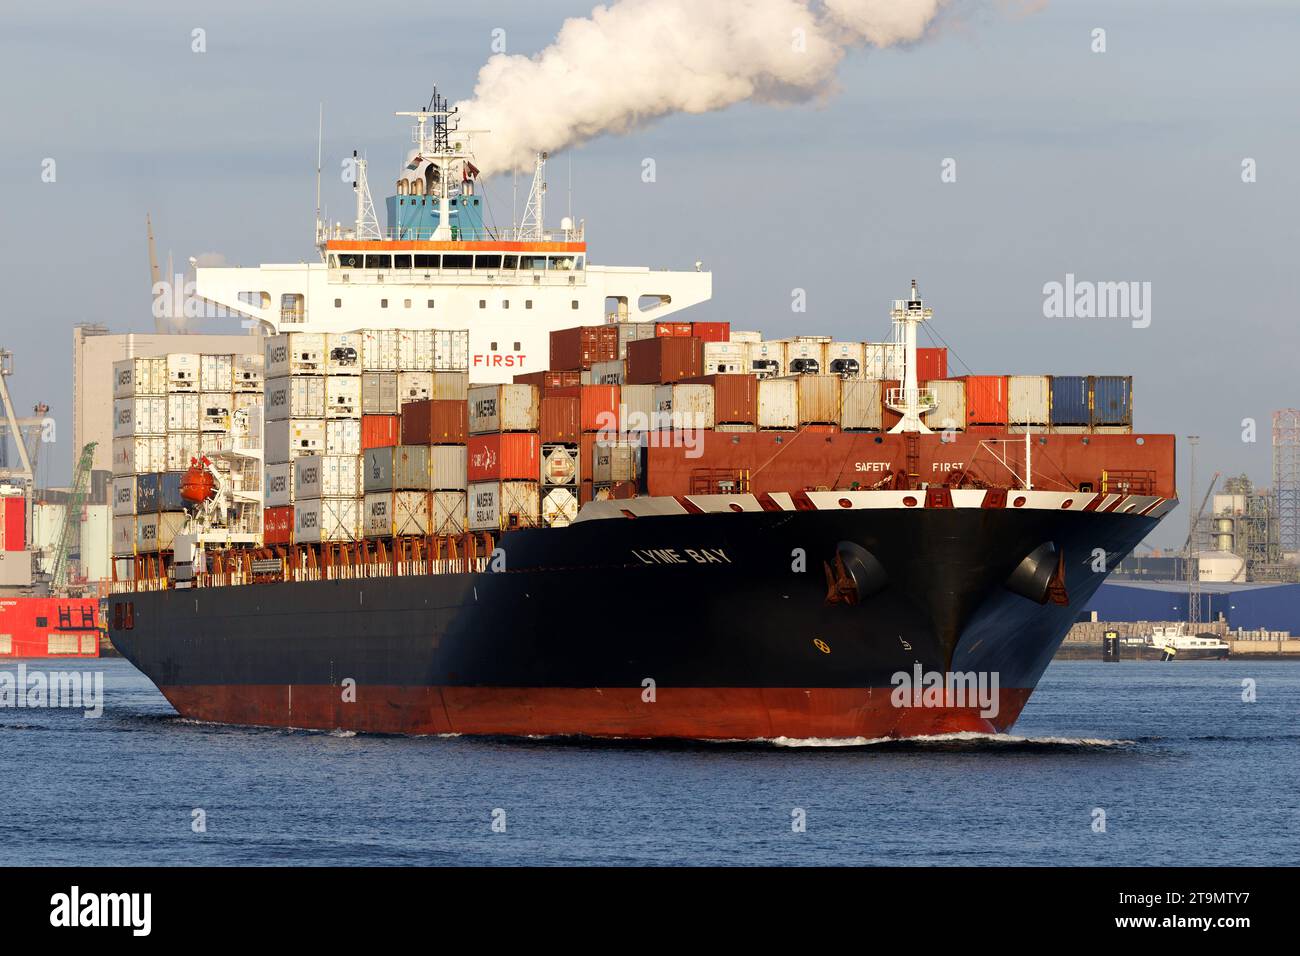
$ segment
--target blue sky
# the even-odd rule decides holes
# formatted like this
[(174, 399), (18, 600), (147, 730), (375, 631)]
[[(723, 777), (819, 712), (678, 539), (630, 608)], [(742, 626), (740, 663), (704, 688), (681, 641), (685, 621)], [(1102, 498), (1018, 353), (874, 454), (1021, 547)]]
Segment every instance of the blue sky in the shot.
[[(1296, 252), (1300, 249), (1298, 11), (1285, 2), (1048, 2), (1032, 13), (996, 2), (956, 3), (935, 37), (909, 48), (852, 52), (839, 68), (837, 93), (818, 103), (780, 109), (746, 104), (713, 114), (668, 117), (630, 135), (596, 140), (572, 152), (574, 213), (587, 219), (593, 262), (688, 267), (699, 258), (714, 272), (715, 299), (696, 314), (777, 335), (805, 332), (874, 339), (887, 333), (886, 309), (914, 275), (935, 314), (935, 328), (975, 372), (1133, 374), (1139, 430), (1201, 434), (1199, 487), (1215, 469), (1270, 482), (1269, 418), (1273, 409), (1299, 405)], [(78, 321), (102, 321), (116, 330), (150, 330), (144, 216), (151, 211), (162, 257), (222, 253), (229, 262), (296, 261), (311, 256), (317, 107), (325, 106), (326, 200), (334, 218), (347, 218), (351, 192), (330, 171), (355, 147), (368, 153), (377, 203), (407, 143), (407, 128), (391, 112), (423, 105), (434, 82), (453, 100), (468, 96), (497, 26), (506, 29), (510, 53), (529, 53), (545, 47), (565, 17), (586, 15), (590, 2), (365, 4), (251, 2), (219, 3), (132, 3), (123, 11), (88, 2), (6, 6), (0, 38), (5, 236), (0, 267), (7, 298), (0, 343), (17, 353), (20, 370), (11, 382), (21, 408), (42, 399), (66, 417), (70, 404), (70, 329)], [(1065, 277), (1152, 282), (1152, 325), (1136, 330), (1125, 320), (1044, 319), (1042, 285)], [(564, 211), (569, 156), (551, 161), (551, 219)], [(487, 190), (498, 222), (509, 220), (510, 184), (500, 180)], [(48, 477), (64, 482), (72, 459), (70, 422)], [(1181, 544), (1187, 518), (1180, 508), (1153, 540)], [(808, 313), (790, 311), (793, 288), (807, 289)], [(940, 162), (957, 159), (957, 183), (940, 182)], [(1258, 182), (1240, 182), (1244, 157), (1258, 161)], [(1089, 50), (1094, 27), (1107, 29), (1107, 53)], [(194, 27), (207, 30), (207, 53), (189, 50)], [(56, 158), (58, 182), (41, 182), (41, 161)], [(1244, 418), (1258, 421), (1259, 442), (1241, 442)], [(657, 182), (639, 178), (645, 157), (656, 159)]]

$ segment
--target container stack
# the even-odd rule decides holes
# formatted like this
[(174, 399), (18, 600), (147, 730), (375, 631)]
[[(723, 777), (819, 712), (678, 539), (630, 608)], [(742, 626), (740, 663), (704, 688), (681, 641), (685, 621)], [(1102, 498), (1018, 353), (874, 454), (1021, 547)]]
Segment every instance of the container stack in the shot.
[(537, 526), (541, 519), (540, 390), (532, 384), (478, 386), (470, 389), (468, 397), (467, 488), (469, 530)]

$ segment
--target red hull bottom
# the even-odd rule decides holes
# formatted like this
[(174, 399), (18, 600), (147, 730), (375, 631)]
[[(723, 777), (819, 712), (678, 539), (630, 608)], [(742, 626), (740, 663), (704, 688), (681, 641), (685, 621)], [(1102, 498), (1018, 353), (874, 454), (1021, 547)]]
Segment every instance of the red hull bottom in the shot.
[(1012, 726), (1028, 699), (1031, 689), (1001, 689), (996, 717), (984, 718), (976, 707), (894, 707), (889, 688), (659, 688), (654, 702), (643, 701), (641, 688), (358, 687), (355, 702), (344, 703), (340, 687), (313, 685), (163, 686), (162, 692), (183, 717), (220, 723), (398, 734), (567, 735), (598, 737), (716, 739), (903, 737), (928, 736), (958, 732), (999, 733)]

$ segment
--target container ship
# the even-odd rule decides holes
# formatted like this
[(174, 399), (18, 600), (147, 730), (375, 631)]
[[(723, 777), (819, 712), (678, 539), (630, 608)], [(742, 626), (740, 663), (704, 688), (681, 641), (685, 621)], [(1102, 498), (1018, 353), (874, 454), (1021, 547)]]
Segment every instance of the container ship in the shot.
[[(932, 316), (915, 285), (891, 307), (888, 341), (838, 341), (811, 335), (776, 340), (678, 314), (711, 294), (709, 273), (589, 265), (582, 223), (543, 227), (545, 156), (540, 154), (522, 225), (490, 227), (469, 141), (439, 99), (414, 116), (414, 144), (387, 200), (387, 230), (379, 230), (360, 159), (353, 227), (317, 225), (318, 264), (198, 270), (199, 295), (261, 324), (267, 333), (259, 383), (248, 376), (243, 440), (198, 444), (187, 469), (146, 470), (138, 442), (167, 447), (167, 437), (125, 434), (117, 481), (138, 504), (122, 521), (107, 611), (111, 640), (187, 718), (227, 723), (393, 733), (720, 739), (876, 738), (1009, 729), (1072, 623), (1107, 574), (1175, 505), (1173, 435), (1134, 434), (1129, 376), (948, 375), (946, 349), (919, 347), (917, 333)], [(187, 387), (163, 369), (129, 361), (119, 372), (123, 403)]]

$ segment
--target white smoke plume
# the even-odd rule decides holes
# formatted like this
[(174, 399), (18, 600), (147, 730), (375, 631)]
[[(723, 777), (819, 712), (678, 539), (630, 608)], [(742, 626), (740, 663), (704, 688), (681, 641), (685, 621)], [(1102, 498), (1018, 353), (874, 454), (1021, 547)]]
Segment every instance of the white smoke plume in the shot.
[(476, 163), (487, 174), (531, 169), (535, 153), (575, 146), (604, 133), (625, 133), (648, 121), (676, 112), (704, 113), (745, 101), (794, 102), (830, 91), (838, 64), (850, 49), (867, 44), (878, 47), (919, 40), (948, 0), (624, 0), (594, 9), (589, 18), (566, 20), (552, 45), (533, 56), (497, 54), (480, 69), (472, 99), (460, 102), (464, 128), (491, 131), (475, 138)]

